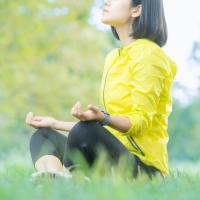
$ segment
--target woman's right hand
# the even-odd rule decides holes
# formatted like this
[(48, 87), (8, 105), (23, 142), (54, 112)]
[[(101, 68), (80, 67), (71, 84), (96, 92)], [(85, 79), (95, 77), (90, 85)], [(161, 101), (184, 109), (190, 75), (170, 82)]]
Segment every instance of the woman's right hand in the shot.
[(44, 116), (33, 116), (33, 114), (34, 113), (31, 112), (27, 113), (26, 118), (26, 124), (27, 124), (35, 128), (43, 127), (52, 128), (53, 128), (56, 122), (56, 119), (52, 117)]

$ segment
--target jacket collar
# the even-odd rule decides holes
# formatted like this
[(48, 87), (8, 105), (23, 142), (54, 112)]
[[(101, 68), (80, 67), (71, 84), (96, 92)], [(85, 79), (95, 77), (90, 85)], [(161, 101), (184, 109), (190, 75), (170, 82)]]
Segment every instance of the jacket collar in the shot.
[(139, 43), (140, 44), (144, 42), (151, 41), (149, 39), (145, 38), (139, 38), (141, 39), (137, 39), (129, 43), (129, 44), (118, 48), (119, 52), (119, 54), (120, 56), (125, 55), (126, 55), (127, 52), (132, 48)]

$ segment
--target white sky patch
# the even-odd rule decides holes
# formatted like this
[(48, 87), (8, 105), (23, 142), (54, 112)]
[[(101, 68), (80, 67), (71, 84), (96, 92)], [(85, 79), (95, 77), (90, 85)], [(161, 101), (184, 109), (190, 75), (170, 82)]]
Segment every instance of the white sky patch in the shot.
[(184, 103), (186, 102), (191, 98), (189, 97), (197, 94), (198, 88), (200, 85), (199, 81), (200, 71), (200, 63), (196, 63), (191, 60), (191, 53), (194, 41), (200, 41), (200, 15), (198, 15), (200, 6), (200, 0), (191, 0), (190, 2), (183, 0), (168, 0), (164, 1), (167, 24), (168, 24), (169, 37), (168, 41), (166, 45), (163, 49), (174, 59), (178, 66), (178, 70), (177, 75), (175, 80), (183, 85), (187, 89), (186, 93), (184, 90), (180, 91), (174, 92), (174, 96), (180, 99)]
[(96, 26), (97, 29), (104, 31), (109, 31), (110, 29), (110, 27), (102, 23), (101, 21), (103, 6), (103, 0), (102, 1), (100, 0), (96, 0), (91, 10), (89, 21), (90, 24)]

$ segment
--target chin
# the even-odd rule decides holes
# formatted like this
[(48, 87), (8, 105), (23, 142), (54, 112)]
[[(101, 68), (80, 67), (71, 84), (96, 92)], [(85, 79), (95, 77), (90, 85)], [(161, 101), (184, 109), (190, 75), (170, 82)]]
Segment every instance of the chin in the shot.
[(102, 18), (101, 21), (103, 24), (108, 25), (112, 25), (111, 21), (109, 21), (109, 19)]

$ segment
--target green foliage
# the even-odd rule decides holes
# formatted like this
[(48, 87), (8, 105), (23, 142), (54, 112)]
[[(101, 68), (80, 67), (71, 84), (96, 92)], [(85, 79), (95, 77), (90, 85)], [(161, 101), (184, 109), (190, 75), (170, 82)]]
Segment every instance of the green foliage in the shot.
[(200, 144), (200, 134), (199, 136), (200, 128), (200, 120), (199, 116), (200, 110), (200, 98), (196, 96), (193, 100), (189, 105), (185, 106), (181, 106), (181, 105), (178, 101), (174, 101), (173, 112), (169, 120), (169, 129), (170, 137), (169, 146), (170, 158), (178, 160), (187, 160), (194, 161), (199, 160), (200, 156), (199, 146)]
[(25, 124), (24, 120), (27, 112), (32, 111), (37, 115), (49, 115), (61, 120), (72, 121), (78, 121), (70, 115), (70, 110), (77, 100), (81, 100), (84, 110), (89, 103), (99, 106), (99, 90), (104, 61), (106, 54), (111, 48), (111, 44), (109, 36), (89, 25), (88, 20), (89, 12), (93, 1), (89, 0), (81, 2), (79, 1), (26, 1), (22, 0), (10, 1), (6, 1), (0, 0), (0, 22), (1, 26), (0, 39), (0, 122), (0, 130), (2, 134), (1, 143), (2, 148), (6, 150), (12, 146), (23, 144), (23, 139), (32, 131)]

